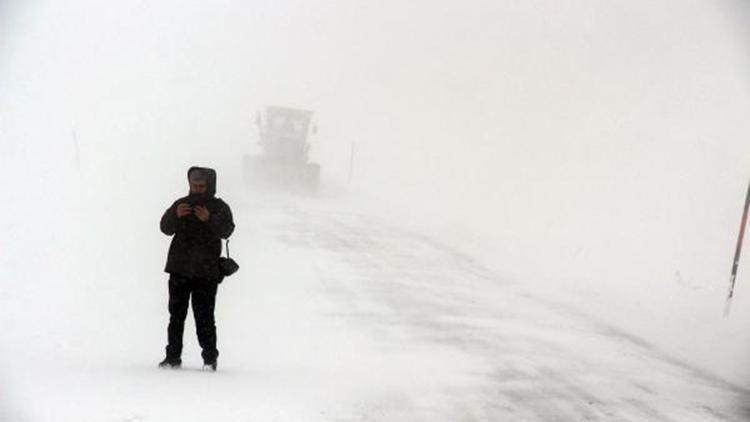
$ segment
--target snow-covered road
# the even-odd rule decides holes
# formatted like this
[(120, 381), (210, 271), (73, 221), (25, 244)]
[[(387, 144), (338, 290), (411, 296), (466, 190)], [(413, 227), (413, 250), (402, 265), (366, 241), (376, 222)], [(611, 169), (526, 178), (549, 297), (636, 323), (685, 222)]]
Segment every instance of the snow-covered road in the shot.
[[(240, 206), (236, 217), (240, 228), (234, 236), (231, 250), (243, 268), (220, 287), (216, 306), (220, 356), (218, 373), (202, 372), (192, 321), (186, 327), (184, 367), (181, 371), (159, 371), (155, 365), (162, 356), (166, 322), (166, 284), (149, 283), (148, 289), (122, 283), (81, 293), (58, 306), (67, 314), (33, 319), (39, 309), (6, 299), (2, 323), (9, 327), (2, 342), (5, 360), (0, 365), (4, 394), (0, 401), (0, 417), (4, 421), (58, 422), (63, 421), (500, 421), (749, 421), (748, 393), (671, 359), (633, 337), (498, 277), (479, 263), (424, 236), (403, 231), (372, 218), (291, 203), (262, 206)], [(53, 293), (27, 286), (14, 297), (20, 300)], [(157, 277), (143, 272), (133, 278)]]

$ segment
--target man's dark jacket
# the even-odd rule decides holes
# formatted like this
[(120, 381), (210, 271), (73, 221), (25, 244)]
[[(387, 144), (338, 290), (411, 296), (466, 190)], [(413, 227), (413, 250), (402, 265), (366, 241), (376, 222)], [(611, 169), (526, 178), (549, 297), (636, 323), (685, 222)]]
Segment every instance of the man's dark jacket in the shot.
[[(206, 175), (207, 190), (204, 195), (191, 194), (177, 200), (167, 209), (162, 217), (160, 226), (163, 233), (167, 235), (174, 235), (170, 247), (165, 272), (180, 275), (191, 278), (201, 278), (219, 282), (222, 278), (219, 270), (218, 259), (221, 254), (221, 239), (227, 239), (233, 231), (235, 226), (230, 208), (225, 202), (215, 196), (216, 188), (216, 173), (213, 169), (196, 167), (191, 167), (188, 171), (188, 181), (191, 173), (196, 170), (202, 171)], [(202, 222), (193, 214), (178, 218), (176, 208), (181, 203), (187, 203), (193, 205), (203, 205), (208, 209), (210, 216), (206, 222)]]

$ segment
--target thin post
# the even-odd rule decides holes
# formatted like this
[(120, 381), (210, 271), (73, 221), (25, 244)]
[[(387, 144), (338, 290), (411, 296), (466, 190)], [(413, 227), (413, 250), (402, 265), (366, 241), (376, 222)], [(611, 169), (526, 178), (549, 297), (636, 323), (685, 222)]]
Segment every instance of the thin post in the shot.
[(740, 227), (732, 268), (730, 280), (729, 290), (726, 302), (725, 312), (725, 316), (728, 316), (733, 295), (738, 267), (746, 225), (748, 214), (748, 209), (750, 205), (750, 184), (749, 182)]

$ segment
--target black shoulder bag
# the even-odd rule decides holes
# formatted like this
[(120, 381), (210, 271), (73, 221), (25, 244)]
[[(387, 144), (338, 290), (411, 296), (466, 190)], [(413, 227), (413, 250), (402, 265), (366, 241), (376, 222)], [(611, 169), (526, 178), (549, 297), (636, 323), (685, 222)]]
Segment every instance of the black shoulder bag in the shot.
[(226, 258), (219, 256), (219, 263), (220, 271), (222, 275), (220, 282), (223, 281), (223, 277), (229, 276), (235, 273), (239, 269), (239, 265), (231, 258), (230, 258), (228, 245), (229, 243), (229, 238), (226, 241)]

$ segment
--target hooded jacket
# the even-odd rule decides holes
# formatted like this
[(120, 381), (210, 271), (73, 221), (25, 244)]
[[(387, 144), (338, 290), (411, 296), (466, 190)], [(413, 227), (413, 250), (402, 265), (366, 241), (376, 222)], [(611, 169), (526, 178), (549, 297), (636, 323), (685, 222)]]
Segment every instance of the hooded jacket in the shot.
[[(188, 171), (188, 182), (191, 172), (198, 170), (203, 172), (206, 177), (207, 190), (205, 194), (201, 195), (190, 194), (177, 200), (166, 210), (161, 219), (160, 228), (163, 233), (170, 236), (174, 235), (169, 250), (165, 272), (180, 275), (191, 278), (202, 278), (215, 281), (222, 279), (218, 264), (218, 259), (221, 254), (221, 239), (227, 239), (232, 233), (235, 226), (230, 208), (224, 201), (216, 197), (216, 171), (210, 168), (192, 167)], [(206, 222), (202, 222), (193, 214), (178, 218), (176, 211), (177, 206), (182, 203), (205, 206), (211, 215)]]

